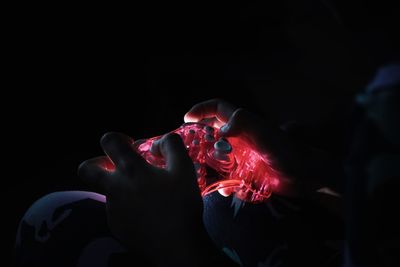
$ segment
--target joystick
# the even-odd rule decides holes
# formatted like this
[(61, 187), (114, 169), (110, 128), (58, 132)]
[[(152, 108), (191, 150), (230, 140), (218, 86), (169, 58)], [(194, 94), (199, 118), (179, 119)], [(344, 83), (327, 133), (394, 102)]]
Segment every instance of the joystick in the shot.
[[(240, 138), (225, 138), (220, 136), (219, 130), (210, 126), (200, 123), (186, 123), (172, 132), (180, 135), (194, 164), (198, 183), (202, 196), (209, 194), (218, 190), (228, 190), (233, 193), (238, 198), (245, 201), (255, 203), (263, 202), (269, 198), (272, 192), (271, 184), (276, 182), (278, 178), (278, 174), (270, 165), (267, 159), (255, 150), (250, 147), (245, 141)], [(161, 168), (165, 168), (165, 160), (155, 152), (151, 145), (162, 136), (158, 136), (134, 144), (135, 149), (148, 163)]]

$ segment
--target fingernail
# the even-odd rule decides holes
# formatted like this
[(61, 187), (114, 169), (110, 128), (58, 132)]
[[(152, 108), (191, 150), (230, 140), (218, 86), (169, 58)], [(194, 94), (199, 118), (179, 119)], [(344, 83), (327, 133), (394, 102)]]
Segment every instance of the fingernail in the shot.
[(227, 124), (223, 125), (220, 129), (220, 132), (225, 134), (226, 133), (227, 133), (229, 129), (229, 125)]

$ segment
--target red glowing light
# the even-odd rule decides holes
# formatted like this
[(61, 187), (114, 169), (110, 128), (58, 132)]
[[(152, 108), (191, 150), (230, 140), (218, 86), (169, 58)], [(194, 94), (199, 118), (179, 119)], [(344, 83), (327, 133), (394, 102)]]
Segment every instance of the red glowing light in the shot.
[[(255, 203), (264, 201), (269, 198), (272, 192), (272, 187), (276, 187), (279, 183), (279, 175), (270, 165), (267, 158), (253, 149), (243, 140), (239, 138), (221, 138), (218, 129), (198, 123), (186, 123), (173, 132), (181, 136), (191, 158), (193, 160), (198, 178), (198, 183), (203, 196), (213, 192), (218, 191), (225, 195), (233, 194), (242, 200)], [(154, 137), (134, 145), (135, 149), (151, 164), (161, 168), (165, 168), (165, 161), (162, 157), (151, 154), (151, 149), (152, 143), (161, 137)]]
[(115, 166), (113, 162), (109, 159), (107, 160), (103, 160), (103, 161), (99, 163), (100, 167), (109, 172), (111, 172), (115, 171)]

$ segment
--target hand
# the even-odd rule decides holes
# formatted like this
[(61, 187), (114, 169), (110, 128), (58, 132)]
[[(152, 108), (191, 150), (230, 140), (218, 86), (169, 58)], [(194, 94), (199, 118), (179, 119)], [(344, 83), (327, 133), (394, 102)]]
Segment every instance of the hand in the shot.
[(220, 128), (221, 134), (226, 137), (235, 138), (239, 137), (247, 141), (250, 146), (258, 151), (266, 157), (271, 164), (273, 168), (281, 173), (279, 184), (273, 186), (273, 192), (279, 194), (289, 196), (305, 196), (313, 194), (319, 188), (325, 186), (325, 177), (336, 174), (335, 170), (337, 167), (329, 157), (321, 151), (312, 148), (302, 144), (297, 143), (290, 139), (287, 134), (278, 127), (270, 124), (265, 120), (250, 112), (219, 99), (215, 99), (196, 104), (184, 117), (185, 122), (194, 122), (205, 121), (215, 127)]
[[(106, 195), (107, 199), (106, 205), (109, 224), (112, 234), (130, 249), (134, 251), (139, 251), (154, 260), (154, 264), (168, 266), (187, 266), (195, 264), (206, 264), (211, 265), (213, 261), (217, 262), (220, 255), (216, 252), (204, 228), (202, 220), (203, 206), (192, 161), (189, 157), (179, 135), (173, 134), (168, 134), (155, 143), (155, 150), (166, 159), (166, 169), (161, 169), (150, 165), (138, 154), (132, 149), (133, 140), (127, 136), (119, 133), (107, 133), (101, 140), (101, 145), (107, 156), (90, 159), (81, 164), (79, 168), (79, 175), (87, 182)], [(203, 262), (205, 252), (210, 255), (207, 263)]]

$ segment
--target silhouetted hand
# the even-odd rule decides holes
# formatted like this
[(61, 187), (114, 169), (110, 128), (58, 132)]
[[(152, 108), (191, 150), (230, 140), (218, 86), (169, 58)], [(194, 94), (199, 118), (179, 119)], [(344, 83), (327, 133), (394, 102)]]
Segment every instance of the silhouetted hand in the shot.
[(212, 266), (226, 261), (213, 246), (206, 232), (202, 221), (203, 205), (194, 170), (193, 164), (187, 153), (180, 136), (175, 134), (168, 134), (155, 143), (155, 150), (166, 159), (166, 168), (162, 169), (150, 165), (138, 154), (133, 150), (133, 140), (124, 134), (116, 133), (107, 133), (101, 140), (101, 145), (107, 156), (90, 159), (81, 164), (79, 168), (79, 175), (87, 182), (106, 195), (107, 199), (107, 212), (109, 224), (112, 233), (116, 237), (131, 250), (147, 255), (158, 266)]
[(318, 189), (325, 186), (325, 178), (334, 174), (337, 167), (330, 157), (322, 152), (302, 144), (297, 143), (290, 139), (286, 133), (277, 126), (273, 125), (262, 118), (244, 109), (235, 106), (220, 99), (214, 99), (194, 105), (184, 117), (185, 122), (195, 122), (204, 121), (215, 127), (219, 128), (223, 136), (232, 138), (239, 137), (247, 141), (248, 144), (265, 156), (275, 169), (281, 173), (279, 184), (273, 187), (273, 191), (278, 194), (289, 196), (306, 196), (312, 194)]

